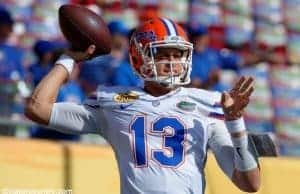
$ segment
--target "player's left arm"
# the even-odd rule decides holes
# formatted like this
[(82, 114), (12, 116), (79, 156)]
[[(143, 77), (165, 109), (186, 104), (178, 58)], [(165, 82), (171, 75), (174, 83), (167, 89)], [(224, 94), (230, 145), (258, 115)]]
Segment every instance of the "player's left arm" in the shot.
[(238, 81), (230, 92), (224, 92), (222, 95), (221, 104), (224, 112), (225, 122), (226, 127), (231, 136), (231, 140), (233, 145), (234, 153), (234, 170), (231, 179), (241, 190), (249, 192), (255, 192), (259, 189), (260, 185), (260, 172), (258, 162), (253, 153), (251, 153), (248, 142), (248, 137), (245, 124), (242, 116), (245, 108), (248, 104), (251, 95), (254, 90), (253, 85), (254, 81), (252, 77), (246, 77), (242, 76)]
[[(231, 138), (231, 135), (229, 134), (224, 122), (222, 120), (215, 119), (209, 124), (208, 131), (209, 135), (208, 144), (214, 155), (218, 164), (222, 170), (232, 181), (238, 188), (244, 191), (249, 192), (258, 190), (260, 183), (259, 171), (257, 167), (259, 165), (254, 163), (254, 168), (246, 171), (240, 171), (237, 166), (236, 161), (236, 148), (234, 148)], [(257, 156), (254, 150), (248, 147), (251, 155), (257, 160)], [(244, 175), (246, 177), (240, 177)]]

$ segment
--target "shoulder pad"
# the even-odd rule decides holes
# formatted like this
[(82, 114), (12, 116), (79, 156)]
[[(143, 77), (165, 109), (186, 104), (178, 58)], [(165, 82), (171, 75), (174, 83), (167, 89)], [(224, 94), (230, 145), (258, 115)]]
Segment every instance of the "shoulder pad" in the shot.
[(188, 94), (191, 99), (195, 100), (198, 104), (198, 111), (208, 116), (209, 117), (223, 120), (224, 119), (224, 115), (223, 110), (221, 106), (221, 93), (216, 91), (210, 91), (201, 89), (191, 88), (192, 91), (189, 91)]
[(191, 87), (192, 91), (188, 93), (189, 97), (202, 104), (205, 105), (212, 107), (216, 107), (217, 108), (221, 107), (221, 103), (220, 105), (221, 99), (221, 93), (216, 91), (211, 91), (200, 89), (192, 88)]

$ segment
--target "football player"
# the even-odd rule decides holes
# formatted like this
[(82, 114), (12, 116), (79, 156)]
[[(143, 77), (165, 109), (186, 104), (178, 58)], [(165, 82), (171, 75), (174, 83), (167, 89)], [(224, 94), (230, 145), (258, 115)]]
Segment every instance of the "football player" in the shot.
[(184, 31), (179, 25), (168, 19), (162, 18), (157, 18), (144, 23), (136, 29), (131, 38), (129, 52), (132, 68), (144, 81), (144, 87), (107, 87), (101, 86), (81, 105), (69, 103), (55, 103), (58, 91), (62, 84), (67, 80), (76, 62), (83, 61), (93, 54), (96, 45), (90, 45), (85, 52), (66, 51), (66, 55), (61, 56), (52, 70), (40, 83), (36, 88), (27, 104), (26, 113), (27, 117), (41, 124), (45, 124), (59, 131), (78, 134), (95, 133), (104, 137), (111, 145), (118, 163), (122, 194), (133, 194), (137, 193), (150, 194), (171, 194), (204, 193), (205, 187), (205, 178), (204, 171), (208, 147), (212, 150), (221, 168), (237, 187), (246, 192), (256, 192), (260, 186), (260, 172), (256, 157), (249, 149), (246, 128), (242, 115), (244, 109), (247, 105), (253, 89), (253, 79), (249, 77), (241, 77), (230, 92), (221, 93), (192, 88), (182, 87), (190, 83), (190, 77), (193, 46), (188, 40)]

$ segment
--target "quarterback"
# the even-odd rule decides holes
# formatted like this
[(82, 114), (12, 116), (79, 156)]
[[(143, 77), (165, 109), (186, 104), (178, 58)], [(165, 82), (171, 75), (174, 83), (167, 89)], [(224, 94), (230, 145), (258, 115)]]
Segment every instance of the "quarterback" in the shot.
[(249, 149), (246, 129), (243, 118), (243, 111), (249, 102), (249, 98), (253, 90), (253, 79), (249, 77), (241, 77), (230, 91), (221, 93), (192, 88), (182, 87), (190, 83), (190, 78), (193, 46), (188, 40), (184, 31), (179, 25), (168, 19), (158, 18), (144, 23), (137, 27), (131, 38), (129, 52), (132, 68), (144, 81), (144, 87), (109, 87), (101, 86), (81, 105), (64, 102), (60, 103), (55, 103), (60, 86), (67, 80), (76, 62), (84, 61), (95, 52), (95, 45), (90, 45), (85, 52), (68, 51), (58, 59), (54, 68), (40, 83), (35, 89), (26, 106), (26, 115), (32, 120), (62, 132), (75, 134), (94, 133), (103, 136), (109, 143), (114, 151), (119, 170), (122, 194), (200, 194), (205, 192), (205, 176), (204, 172), (208, 147), (212, 150), (222, 170), (240, 190), (248, 192), (256, 192), (260, 186), (260, 172), (256, 157)]

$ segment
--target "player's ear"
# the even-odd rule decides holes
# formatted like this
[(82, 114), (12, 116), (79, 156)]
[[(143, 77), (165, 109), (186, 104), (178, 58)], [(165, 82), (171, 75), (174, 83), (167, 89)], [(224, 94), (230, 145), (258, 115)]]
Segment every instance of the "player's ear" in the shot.
[(86, 53), (89, 55), (93, 55), (96, 49), (96, 46), (92, 44), (93, 45), (91, 45), (87, 48)]

